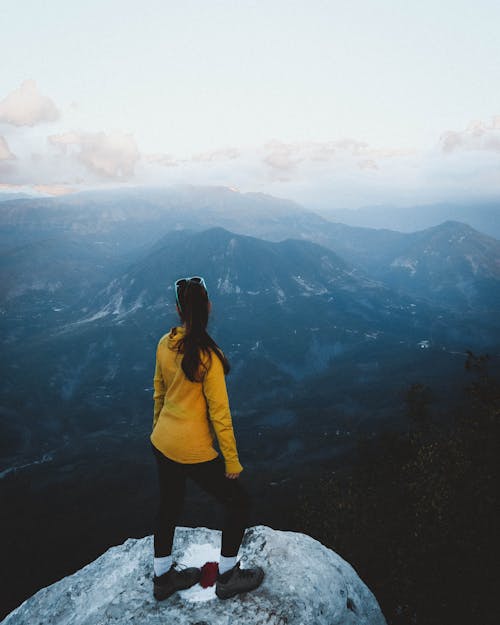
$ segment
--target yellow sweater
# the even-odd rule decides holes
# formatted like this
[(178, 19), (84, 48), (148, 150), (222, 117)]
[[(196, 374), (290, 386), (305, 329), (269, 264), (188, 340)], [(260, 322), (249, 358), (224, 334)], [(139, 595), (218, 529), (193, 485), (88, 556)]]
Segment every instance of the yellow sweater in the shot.
[(153, 428), (150, 439), (154, 446), (170, 459), (180, 463), (197, 463), (211, 460), (219, 455), (213, 445), (215, 441), (214, 430), (225, 462), (226, 473), (239, 473), (244, 469), (239, 461), (228, 398), (223, 367), (216, 354), (212, 353), (211, 364), (202, 382), (191, 382), (185, 375), (181, 367), (182, 356), (175, 348), (180, 337), (184, 336), (186, 329), (182, 326), (173, 328), (159, 340), (157, 349), (154, 382), (154, 403)]

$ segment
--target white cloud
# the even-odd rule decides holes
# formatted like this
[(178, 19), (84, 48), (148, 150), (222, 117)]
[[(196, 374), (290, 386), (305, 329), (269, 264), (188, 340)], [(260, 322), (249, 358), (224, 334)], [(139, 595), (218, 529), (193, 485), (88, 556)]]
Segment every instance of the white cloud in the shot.
[(62, 184), (50, 185), (38, 184), (40, 185), (32, 185), (32, 188), (36, 191), (40, 193), (55, 196), (64, 195), (75, 192), (75, 189), (67, 185)]
[(63, 154), (73, 156), (90, 171), (102, 178), (120, 180), (130, 179), (134, 174), (136, 164), (140, 157), (135, 140), (131, 134), (116, 132), (105, 133), (101, 132), (94, 133), (80, 132), (68, 132), (49, 136), (48, 141), (59, 148)]
[(57, 121), (60, 117), (60, 113), (53, 101), (48, 97), (41, 95), (34, 80), (25, 80), (20, 87), (16, 89), (6, 96), (0, 103), (0, 122), (2, 122), (16, 126), (28, 126), (32, 127), (40, 123)]
[(379, 170), (378, 160), (415, 155), (416, 150), (409, 148), (374, 148), (365, 142), (347, 138), (331, 141), (310, 141), (290, 143), (284, 143), (276, 140), (269, 142), (263, 146), (262, 162), (271, 170), (270, 179), (274, 181), (288, 182), (298, 175), (302, 171), (310, 171), (312, 164), (317, 171), (323, 170), (325, 165), (330, 172), (344, 167), (346, 162), (361, 169)]
[(3, 136), (0, 136), (0, 161), (13, 160), (17, 159), (16, 158), (16, 157), (11, 151), (8, 146), (7, 142)]
[(233, 160), (238, 158), (241, 154), (240, 150), (230, 147), (207, 152), (199, 153), (192, 156), (190, 160), (197, 162), (213, 162), (225, 160)]
[(228, 147), (205, 152), (197, 153), (188, 158), (177, 158), (170, 154), (164, 153), (155, 153), (143, 155), (143, 159), (147, 163), (159, 165), (165, 167), (179, 167), (177, 166), (193, 163), (202, 163), (207, 164), (214, 163), (218, 163), (222, 161), (235, 160), (241, 156), (241, 152), (238, 148)]
[(285, 143), (275, 140), (266, 143), (263, 147), (264, 151), (264, 155), (262, 159), (263, 163), (270, 168), (270, 179), (283, 182), (291, 180), (299, 164), (305, 158), (299, 153), (303, 150), (301, 144)]
[(258, 191), (296, 200), (310, 207), (353, 207), (387, 202), (403, 205), (476, 195), (491, 196), (500, 195), (500, 164), (495, 141), (500, 131), (500, 115), (487, 124), (479, 123), (471, 125), (448, 145), (451, 153), (445, 153), (441, 139), (424, 151), (411, 148), (371, 145), (361, 140), (346, 138), (334, 140), (285, 142), (275, 139), (266, 143), (235, 147), (221, 147), (185, 155), (162, 151), (140, 154), (133, 135), (119, 132), (64, 131), (47, 136), (39, 128), (30, 132), (30, 142), (26, 141), (26, 134), (13, 131), (0, 141), (0, 180), (5, 183), (21, 184), (44, 193), (65, 193), (84, 188), (104, 186), (108, 183), (127, 182), (132, 179), (134, 184), (152, 185), (185, 184), (237, 187), (244, 191)]
[(72, 132), (67, 132), (56, 135), (52, 135), (48, 136), (48, 141), (53, 145), (58, 146), (63, 154), (68, 154), (68, 146), (79, 144), (81, 135), (80, 133)]
[(155, 153), (151, 154), (142, 155), (146, 163), (162, 165), (164, 167), (177, 167), (179, 164), (179, 160), (175, 159), (172, 155), (163, 153)]
[(450, 153), (456, 150), (475, 150), (500, 152), (500, 114), (492, 117), (491, 122), (475, 121), (471, 122), (465, 130), (461, 131), (447, 131), (442, 134), (440, 139), (442, 151), (446, 153)]
[(364, 159), (359, 161), (358, 162), (358, 167), (361, 169), (367, 169), (378, 170), (379, 168), (376, 162), (372, 159)]

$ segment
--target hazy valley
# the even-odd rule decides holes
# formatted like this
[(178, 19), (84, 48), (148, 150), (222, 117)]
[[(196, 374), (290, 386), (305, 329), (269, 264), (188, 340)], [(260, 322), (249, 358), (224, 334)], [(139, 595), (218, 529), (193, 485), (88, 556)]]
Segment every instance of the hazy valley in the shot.
[(375, 431), (381, 427), (405, 427), (404, 389), (414, 382), (438, 380), (450, 388), (459, 383), (465, 349), (490, 350), (498, 345), (500, 296), (500, 242), (456, 221), (412, 233), (352, 227), (326, 221), (292, 203), (259, 194), (239, 194), (223, 188), (193, 189), (145, 192), (144, 205), (137, 191), (79, 195), (63, 200), (16, 200), (0, 203), (0, 218), (4, 241), (2, 257), (2, 415), (4, 471), (40, 458), (45, 453), (55, 454), (62, 441), (81, 440), (81, 435), (147, 436), (150, 423), (153, 357), (157, 339), (177, 322), (172, 284), (179, 275), (204, 274), (213, 300), (212, 333), (228, 354), (233, 368), (228, 380), (236, 424), (248, 462), (305, 461), (339, 452), (354, 431)]

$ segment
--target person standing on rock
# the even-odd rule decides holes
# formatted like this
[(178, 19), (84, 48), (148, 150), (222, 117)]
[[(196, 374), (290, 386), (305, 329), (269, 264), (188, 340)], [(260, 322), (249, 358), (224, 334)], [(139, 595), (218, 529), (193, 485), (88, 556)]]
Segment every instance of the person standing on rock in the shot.
[[(187, 476), (224, 505), (225, 513), (220, 556), (216, 584), (216, 594), (221, 599), (227, 599), (239, 593), (255, 589), (261, 584), (264, 574), (261, 567), (241, 569), (237, 556), (246, 527), (251, 504), (248, 492), (238, 478), (243, 469), (239, 461), (224, 375), (229, 371), (229, 364), (224, 354), (206, 330), (211, 306), (205, 281), (202, 277), (181, 278), (175, 282), (176, 304), (182, 325), (174, 327), (160, 339), (157, 348), (154, 381), (154, 403), (153, 428), (150, 439), (157, 465), (160, 493), (160, 500), (154, 528), (154, 561), (153, 594), (156, 599), (163, 600), (178, 590), (190, 588), (200, 580), (201, 568), (180, 568), (172, 559), (172, 550), (175, 527), (182, 510)], [(219, 454), (214, 447), (215, 435), (224, 459)]]

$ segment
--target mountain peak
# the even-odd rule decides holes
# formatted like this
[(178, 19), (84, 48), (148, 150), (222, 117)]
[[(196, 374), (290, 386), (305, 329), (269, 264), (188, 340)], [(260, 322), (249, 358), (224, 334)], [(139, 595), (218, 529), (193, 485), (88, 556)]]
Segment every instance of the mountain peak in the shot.
[[(23, 603), (6, 617), (3, 625), (19, 625), (36, 620), (61, 625), (70, 622), (74, 625), (95, 625), (113, 622), (139, 622), (145, 625), (161, 622), (182, 625), (197, 623), (234, 623), (306, 625), (385, 625), (385, 620), (376, 599), (351, 566), (337, 554), (309, 536), (298, 532), (275, 530), (267, 526), (259, 525), (247, 529), (240, 550), (242, 569), (258, 564), (266, 574), (260, 587), (251, 592), (224, 602), (217, 599), (214, 586), (203, 588), (198, 584), (173, 596), (160, 604), (152, 596), (153, 537), (130, 538), (121, 545), (112, 547), (97, 559), (78, 571), (39, 591)], [(194, 528), (176, 527), (173, 560), (188, 566), (200, 567), (208, 561), (218, 562), (221, 532), (203, 527)]]
[(465, 223), (457, 220), (448, 219), (438, 225), (430, 228), (436, 230), (441, 229), (439, 230), (458, 231), (475, 231), (472, 227)]
[(478, 242), (480, 241), (486, 244), (497, 246), (498, 240), (483, 233), (477, 230), (468, 224), (455, 220), (446, 220), (439, 224), (420, 231), (414, 232), (412, 236), (416, 240), (427, 238), (434, 239), (435, 241), (446, 240), (450, 243), (460, 242), (461, 243), (465, 240), (472, 240)]

